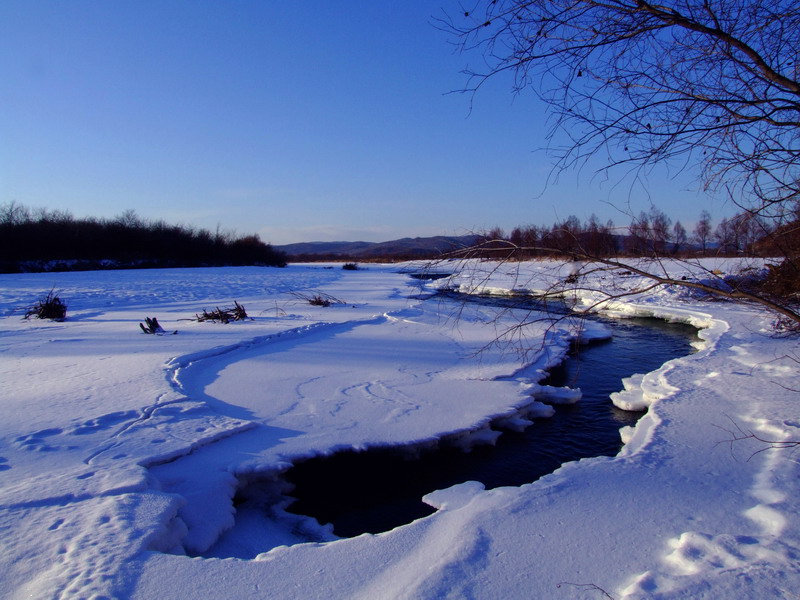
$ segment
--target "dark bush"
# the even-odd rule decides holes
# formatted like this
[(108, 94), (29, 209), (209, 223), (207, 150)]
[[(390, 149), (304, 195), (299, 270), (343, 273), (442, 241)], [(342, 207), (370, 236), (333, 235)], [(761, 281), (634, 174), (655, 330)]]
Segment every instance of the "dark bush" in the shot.
[(796, 301), (800, 301), (800, 257), (792, 259), (787, 257), (779, 264), (771, 267), (763, 286), (765, 291), (776, 296), (788, 298), (792, 298)]
[(800, 299), (800, 219), (796, 219), (778, 228), (755, 243), (755, 250), (762, 255), (782, 257), (781, 262), (769, 267), (769, 273), (763, 284), (764, 291), (777, 296), (791, 298), (796, 301)]
[(28, 308), (24, 317), (26, 319), (33, 317), (58, 321), (62, 321), (66, 318), (67, 306), (60, 298), (54, 289), (41, 297), (35, 304)]

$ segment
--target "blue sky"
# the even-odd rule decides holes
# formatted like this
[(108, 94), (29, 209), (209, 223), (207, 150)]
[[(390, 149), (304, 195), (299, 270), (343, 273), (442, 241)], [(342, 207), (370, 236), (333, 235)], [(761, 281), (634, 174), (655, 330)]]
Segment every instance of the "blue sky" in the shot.
[(622, 212), (647, 209), (651, 202), (689, 227), (704, 208), (717, 219), (731, 212), (725, 204), (700, 192), (689, 174), (654, 173), (645, 187), (593, 177), (591, 171), (561, 173), (558, 184), (545, 187), (551, 160), (538, 150), (545, 145), (546, 114), (532, 94), (513, 95), (510, 80), (494, 80), (475, 96), (447, 93), (465, 86), (464, 67), (480, 65), (480, 56), (455, 52), (451, 39), (431, 23), (437, 15), (460, 12), (458, 1), (216, 1), (57, 1), (3, 0), (0, 4), (0, 204), (14, 201), (33, 207), (70, 210), (75, 216), (113, 217), (130, 208), (145, 218), (258, 235), (273, 244), (318, 240), (384, 241), (400, 237), (455, 234), (497, 226), (548, 224), (573, 214), (585, 220), (591, 213), (624, 225), (630, 219)]

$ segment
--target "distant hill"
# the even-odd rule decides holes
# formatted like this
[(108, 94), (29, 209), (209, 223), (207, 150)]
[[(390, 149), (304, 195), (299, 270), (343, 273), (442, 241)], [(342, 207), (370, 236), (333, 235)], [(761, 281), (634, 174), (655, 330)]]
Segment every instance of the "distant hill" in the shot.
[[(482, 238), (476, 234), (463, 236), (444, 236), (405, 238), (378, 243), (361, 241), (307, 242), (273, 246), (275, 250), (284, 253), (290, 262), (334, 260), (360, 261), (369, 260), (405, 260), (438, 258), (451, 252), (477, 245)], [(630, 235), (610, 234), (612, 248), (606, 251), (613, 255), (630, 253), (630, 249), (637, 244)], [(682, 252), (693, 254), (699, 252), (699, 248), (696, 244), (684, 243), (681, 247)], [(586, 244), (585, 234), (579, 234), (578, 239), (582, 244)], [(669, 254), (672, 250), (671, 244), (667, 243), (664, 253)], [(709, 252), (716, 245), (708, 244)], [(605, 250), (597, 250), (601, 255)], [(552, 242), (544, 241), (546, 246)], [(555, 249), (559, 246), (549, 246)]]
[(383, 242), (347, 242), (343, 241), (331, 242), (307, 242), (276, 246), (273, 248), (286, 254), (290, 260), (351, 259), (376, 259), (380, 258), (393, 259), (427, 258), (439, 256), (448, 252), (473, 245), (479, 237), (475, 235), (464, 236), (443, 236), (407, 238)]

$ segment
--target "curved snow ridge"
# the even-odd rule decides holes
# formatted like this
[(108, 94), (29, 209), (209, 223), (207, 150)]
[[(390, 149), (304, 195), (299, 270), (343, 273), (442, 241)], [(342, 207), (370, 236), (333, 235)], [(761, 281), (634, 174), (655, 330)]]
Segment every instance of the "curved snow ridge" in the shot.
[[(491, 577), (491, 562), (505, 552), (498, 549), (490, 531), (482, 521), (482, 514), (500, 504), (507, 504), (516, 493), (510, 488), (498, 488), (486, 491), (482, 483), (470, 481), (428, 494), (422, 499), (425, 503), (437, 509), (436, 513), (404, 527), (370, 537), (362, 536), (364, 545), (369, 544), (370, 549), (384, 560), (383, 567), (348, 593), (354, 599), (390, 598), (397, 599), (503, 597), (503, 594), (482, 594), (475, 591), (475, 577), (485, 579)], [(401, 555), (387, 556), (382, 548), (390, 544), (405, 545), (408, 551)], [(524, 597), (532, 597), (528, 589)]]
[(639, 304), (620, 302), (605, 308), (601, 312), (632, 317), (649, 317), (688, 324), (698, 328), (699, 342), (692, 344), (698, 348), (698, 352), (668, 361), (656, 370), (643, 374), (636, 374), (623, 380), (624, 390), (610, 394), (613, 404), (621, 410), (634, 411), (649, 411), (634, 427), (622, 427), (620, 433), (624, 445), (619, 456), (630, 456), (640, 451), (650, 443), (661, 419), (651, 408), (658, 402), (674, 395), (681, 390), (670, 383), (667, 377), (671, 371), (687, 361), (695, 361), (703, 359), (716, 350), (719, 340), (730, 327), (727, 322), (713, 317), (707, 313), (675, 307), (657, 306), (643, 306)]
[[(138, 465), (148, 468), (172, 462), (197, 450), (259, 426), (260, 422), (243, 418), (233, 418), (218, 414), (201, 399), (192, 397), (188, 389), (187, 370), (191, 368), (202, 368), (203, 361), (250, 350), (288, 339), (313, 342), (314, 335), (328, 333), (342, 333), (364, 325), (374, 325), (398, 319), (389, 312), (368, 318), (341, 322), (315, 323), (178, 356), (171, 359), (166, 363), (167, 379), (173, 391), (161, 395), (154, 403), (142, 409), (137, 416), (118, 430), (109, 442), (96, 450), (87, 460), (92, 463), (101, 455), (107, 455), (111, 450), (117, 456), (134, 456)], [(137, 436), (122, 436), (133, 429), (138, 431)], [(397, 313), (408, 313), (408, 309), (400, 309)]]
[(272, 476), (288, 470), (296, 463), (311, 459), (328, 457), (343, 452), (361, 452), (373, 450), (390, 449), (402, 452), (410, 458), (416, 458), (423, 452), (432, 450), (438, 447), (455, 447), (467, 452), (479, 445), (494, 445), (504, 431), (521, 431), (533, 424), (535, 419), (552, 417), (555, 412), (554, 406), (536, 400), (535, 396), (528, 394), (520, 394), (520, 402), (500, 412), (484, 415), (478, 420), (462, 428), (453, 428), (440, 432), (422, 436), (406, 436), (402, 441), (392, 440), (364, 440), (356, 442), (345, 442), (307, 448), (301, 451), (294, 451), (282, 454), (279, 460), (272, 459), (266, 463), (258, 459), (237, 463), (229, 467), (229, 471), (237, 477), (260, 476)]
[[(227, 438), (253, 429), (259, 425), (255, 422), (249, 421), (236, 421), (223, 417), (219, 419), (207, 419), (202, 422), (208, 426), (204, 429), (202, 437), (187, 441), (179, 447), (168, 451), (150, 455), (138, 461), (139, 465), (146, 468), (161, 464), (172, 462), (201, 448), (215, 443)], [(198, 431), (197, 423), (191, 423), (191, 431)], [(175, 433), (171, 432), (173, 436), (177, 438)], [(222, 421), (215, 424), (215, 420)]]
[(544, 293), (545, 291), (528, 288), (509, 288), (501, 286), (500, 287), (481, 284), (477, 285), (470, 283), (451, 283), (453, 284), (440, 286), (440, 289), (469, 295), (510, 297), (517, 296), (530, 296)]
[(379, 316), (366, 319), (338, 322), (319, 322), (310, 324), (244, 340), (228, 345), (219, 346), (171, 358), (164, 366), (167, 373), (167, 379), (173, 389), (185, 395), (185, 389), (181, 379), (182, 372), (186, 369), (195, 365), (199, 362), (239, 351), (249, 350), (257, 346), (264, 345), (278, 341), (283, 341), (292, 335), (298, 338), (308, 337), (324, 331), (345, 331), (361, 325), (377, 324), (386, 321), (389, 317), (388, 313)]
[(183, 397), (145, 408), (140, 417), (128, 423), (103, 444), (96, 448), (83, 462), (96, 468), (118, 468), (125, 463), (132, 463), (145, 468), (170, 462), (223, 439), (249, 430), (257, 426), (256, 422), (240, 419), (234, 419), (212, 412), (204, 403)]
[(716, 342), (730, 327), (728, 323), (715, 317), (708, 313), (673, 306), (653, 305), (646, 305), (630, 302), (616, 302), (604, 306), (599, 312), (612, 316), (623, 317), (647, 317), (661, 319), (668, 322), (688, 324), (698, 329), (698, 336), (703, 342), (695, 346), (702, 351), (708, 345), (713, 346)]

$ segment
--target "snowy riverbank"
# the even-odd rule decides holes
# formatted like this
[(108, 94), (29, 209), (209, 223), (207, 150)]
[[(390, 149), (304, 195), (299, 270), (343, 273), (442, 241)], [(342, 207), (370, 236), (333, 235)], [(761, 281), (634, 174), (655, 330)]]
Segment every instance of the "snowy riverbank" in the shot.
[[(602, 328), (583, 329), (577, 320), (530, 323), (519, 329), (529, 353), (491, 342), (525, 316), (466, 305), (457, 316), (435, 301), (418, 300), (419, 285), (388, 264), (357, 271), (300, 264), (283, 270), (249, 268), (0, 275), (0, 388), (2, 419), (0, 427), (0, 591), (3, 597), (216, 598), (602, 598), (601, 588), (614, 598), (733, 597), (782, 598), (798, 586), (797, 455), (793, 450), (757, 452), (765, 446), (753, 439), (727, 444), (736, 425), (770, 439), (799, 439), (797, 340), (771, 336), (769, 314), (728, 303), (702, 302), (676, 289), (621, 299), (612, 308), (622, 314), (647, 314), (702, 326), (700, 351), (633, 380), (614, 399), (619, 406), (650, 406), (619, 457), (590, 459), (570, 464), (531, 485), (485, 491), (472, 482), (430, 494), (425, 501), (441, 510), (433, 515), (387, 533), (334, 541), (328, 531), (307, 520), (248, 513), (236, 519), (231, 500), (236, 488), (284, 469), (294, 458), (378, 445), (487, 442), (498, 435), (502, 421), (546, 418), (550, 408), (533, 398), (544, 369), (560, 360), (572, 336), (603, 336)], [(556, 275), (549, 263), (527, 263), (435, 282), (471, 292), (545, 289)], [(17, 310), (55, 286), (70, 306), (66, 322), (24, 321)], [(232, 304), (242, 302), (254, 320), (221, 325), (184, 320), (205, 308)], [(221, 543), (253, 547), (254, 560), (190, 558)], [(326, 293), (344, 302), (327, 307), (311, 307), (290, 292)], [(178, 335), (146, 336), (137, 326), (148, 315)], [(631, 277), (612, 282), (622, 287), (637, 285)], [(592, 302), (588, 290), (576, 300)]]

